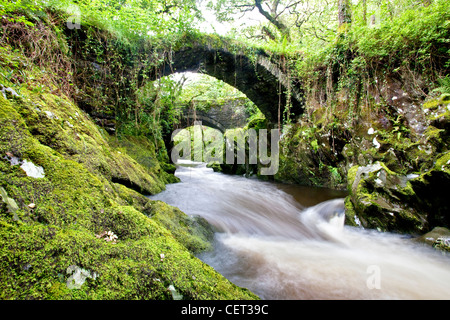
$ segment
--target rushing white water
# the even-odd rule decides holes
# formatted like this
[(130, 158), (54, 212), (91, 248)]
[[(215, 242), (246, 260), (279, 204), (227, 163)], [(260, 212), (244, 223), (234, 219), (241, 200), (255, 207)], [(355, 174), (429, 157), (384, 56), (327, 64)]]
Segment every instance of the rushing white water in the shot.
[(344, 210), (343, 199), (332, 199), (307, 208), (300, 204), (290, 195), (274, 184), (236, 176), (230, 176), (214, 172), (203, 164), (188, 162), (178, 168), (176, 174), (181, 179), (180, 183), (168, 185), (167, 190), (150, 198), (164, 201), (179, 208), (189, 215), (200, 215), (220, 230), (216, 235), (214, 252), (202, 253), (199, 257), (237, 285), (246, 287), (264, 299), (450, 299), (450, 259), (432, 249), (416, 244), (409, 239), (398, 235), (344, 226)]

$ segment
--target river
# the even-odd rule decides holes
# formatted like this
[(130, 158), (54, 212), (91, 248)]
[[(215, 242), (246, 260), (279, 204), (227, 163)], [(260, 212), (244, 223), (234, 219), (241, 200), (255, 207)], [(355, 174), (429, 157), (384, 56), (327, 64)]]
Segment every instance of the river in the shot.
[(239, 176), (232, 176), (214, 172), (201, 163), (183, 162), (177, 168), (176, 175), (181, 179), (180, 183), (167, 185), (166, 190), (149, 198), (162, 201), (179, 208), (187, 214), (202, 216), (218, 229), (214, 242), (214, 250), (197, 255), (201, 260), (213, 267), (236, 285), (247, 288), (264, 299), (279, 300), (310, 299), (318, 300), (339, 299), (450, 299), (450, 258), (435, 250), (412, 242), (410, 237), (352, 227), (344, 225), (344, 193), (332, 190), (283, 185)]

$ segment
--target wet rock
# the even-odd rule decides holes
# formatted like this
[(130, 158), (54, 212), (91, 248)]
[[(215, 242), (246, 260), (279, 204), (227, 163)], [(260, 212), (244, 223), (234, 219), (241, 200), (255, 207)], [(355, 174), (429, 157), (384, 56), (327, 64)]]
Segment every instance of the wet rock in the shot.
[(99, 276), (94, 272), (92, 272), (88, 270), (86, 270), (75, 265), (72, 265), (67, 268), (66, 273), (68, 274), (72, 274), (67, 280), (66, 284), (69, 289), (80, 289), (88, 277), (94, 280)]
[(444, 227), (435, 227), (434, 229), (429, 232), (419, 237), (415, 238), (414, 237), (414, 241), (424, 243), (433, 246), (438, 242), (438, 239), (450, 239), (450, 230)]
[(426, 216), (417, 209), (417, 197), (411, 186), (409, 177), (400, 175), (388, 169), (384, 163), (377, 162), (371, 165), (361, 167), (355, 166), (349, 170), (348, 179), (348, 186), (349, 196), (346, 201), (346, 212), (348, 224), (352, 224), (357, 225), (356, 220), (361, 227), (377, 229), (384, 231), (393, 231), (409, 233), (412, 232), (421, 232), (427, 225)]
[(427, 219), (431, 227), (436, 226), (450, 226), (450, 205), (448, 201), (448, 191), (450, 187), (450, 151), (437, 157), (434, 167), (417, 178), (410, 180), (413, 189), (417, 196), (418, 201), (418, 205), (421, 211), (428, 212)]
[(441, 237), (437, 239), (433, 246), (438, 249), (445, 251), (450, 251), (450, 237)]

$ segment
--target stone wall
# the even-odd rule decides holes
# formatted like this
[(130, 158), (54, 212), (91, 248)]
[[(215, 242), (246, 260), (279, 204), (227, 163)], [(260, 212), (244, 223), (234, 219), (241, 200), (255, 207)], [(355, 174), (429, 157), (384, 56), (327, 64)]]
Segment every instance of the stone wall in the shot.
[(183, 106), (185, 110), (181, 125), (182, 126), (186, 126), (193, 125), (194, 121), (202, 121), (202, 124), (223, 131), (236, 128), (243, 127), (247, 124), (247, 120), (250, 115), (247, 113), (245, 104), (248, 100), (245, 98), (239, 98), (235, 99), (232, 99), (221, 102), (207, 101), (197, 101), (194, 105), (189, 107)]

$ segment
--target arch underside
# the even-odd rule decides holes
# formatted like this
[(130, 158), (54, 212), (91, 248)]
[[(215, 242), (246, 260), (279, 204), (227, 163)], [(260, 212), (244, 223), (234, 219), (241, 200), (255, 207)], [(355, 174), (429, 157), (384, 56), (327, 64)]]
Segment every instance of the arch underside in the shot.
[(222, 132), (223, 134), (228, 128), (224, 127), (221, 123), (209, 117), (200, 115), (194, 115), (188, 114), (190, 115), (184, 115), (181, 119), (181, 121), (178, 125), (179, 128), (184, 128), (198, 124), (201, 122), (201, 125), (210, 127), (214, 129), (216, 129)]

